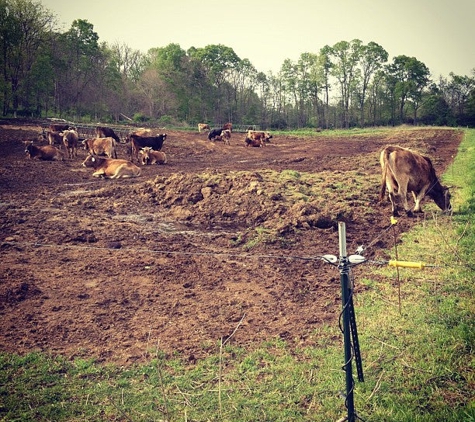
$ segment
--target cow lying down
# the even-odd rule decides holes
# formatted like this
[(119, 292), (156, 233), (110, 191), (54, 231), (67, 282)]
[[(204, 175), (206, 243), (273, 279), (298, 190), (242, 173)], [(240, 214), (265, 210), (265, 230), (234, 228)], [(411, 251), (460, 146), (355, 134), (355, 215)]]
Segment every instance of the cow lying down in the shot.
[(95, 170), (92, 176), (97, 177), (114, 179), (117, 178), (122, 178), (137, 177), (141, 175), (141, 169), (130, 161), (123, 159), (117, 159), (101, 157), (96, 155), (88, 155), (84, 162), (81, 164), (85, 167), (92, 168)]
[(160, 151), (156, 151), (154, 150), (150, 147), (144, 147), (139, 151), (141, 164), (143, 165), (164, 164), (166, 164), (167, 160), (166, 154), (164, 152)]
[(37, 158), (41, 160), (49, 161), (58, 160), (64, 160), (63, 153), (57, 148), (52, 145), (38, 146), (33, 145), (31, 142), (26, 145), (25, 152), (30, 159)]

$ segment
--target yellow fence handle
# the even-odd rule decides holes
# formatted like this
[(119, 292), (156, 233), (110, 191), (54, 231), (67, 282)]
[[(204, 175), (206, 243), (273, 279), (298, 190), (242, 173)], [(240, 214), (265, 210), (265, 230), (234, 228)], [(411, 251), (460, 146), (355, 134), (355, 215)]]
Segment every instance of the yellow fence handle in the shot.
[(415, 262), (403, 261), (391, 260), (387, 262), (389, 266), (397, 267), (414, 268), (423, 269), (427, 265), (421, 262)]

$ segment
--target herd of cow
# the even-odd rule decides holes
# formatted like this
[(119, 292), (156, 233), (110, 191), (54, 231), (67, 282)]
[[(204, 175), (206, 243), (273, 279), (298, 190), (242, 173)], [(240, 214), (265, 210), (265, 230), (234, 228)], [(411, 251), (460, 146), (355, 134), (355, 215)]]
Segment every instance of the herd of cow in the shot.
[[(40, 135), (48, 140), (48, 145), (36, 146), (31, 142), (27, 143), (25, 151), (30, 158), (38, 158), (44, 160), (64, 160), (63, 152), (56, 145), (64, 145), (70, 159), (77, 156), (77, 149), (81, 144), (89, 154), (81, 165), (95, 170), (92, 176), (106, 178), (135, 177), (140, 176), (142, 169), (132, 162), (135, 160), (143, 165), (164, 164), (168, 161), (166, 155), (161, 149), (168, 134), (151, 135), (151, 129), (140, 129), (128, 134), (126, 140), (129, 144), (130, 160), (117, 158), (116, 145), (122, 141), (111, 128), (98, 126), (95, 130), (96, 138), (80, 139), (76, 129), (67, 125), (53, 124)], [(397, 200), (401, 200), (406, 214), (411, 217), (414, 212), (422, 212), (421, 201), (427, 195), (445, 212), (451, 212), (450, 194), (448, 188), (441, 185), (430, 158), (408, 149), (397, 146), (387, 146), (380, 152), (380, 162), (382, 173), (380, 193), (380, 201), (382, 201), (387, 189), (392, 208), (392, 215), (398, 216)], [(209, 141), (219, 140), (229, 144), (232, 131), (232, 123), (227, 123), (220, 128), (212, 129), (206, 124), (198, 124), (199, 133), (207, 131)], [(248, 130), (245, 139), (246, 146), (261, 147), (273, 137), (267, 132)], [(413, 209), (408, 205), (407, 194), (412, 193), (415, 204)]]
[[(211, 141), (223, 141), (224, 143), (229, 145), (229, 140), (231, 139), (232, 127), (232, 123), (227, 123), (222, 126), (223, 127), (210, 129), (209, 124), (199, 123), (198, 128), (199, 133), (208, 132), (208, 139)], [(249, 129), (246, 134), (245, 140), (244, 141), (246, 146), (259, 147), (263, 147), (267, 142), (268, 144), (273, 137), (269, 132), (259, 131)]]
[(95, 130), (95, 137), (84, 139), (80, 138), (77, 129), (67, 124), (52, 124), (40, 134), (40, 138), (47, 141), (48, 145), (34, 145), (31, 141), (26, 144), (25, 152), (29, 158), (37, 158), (43, 160), (64, 160), (64, 154), (60, 147), (65, 148), (70, 159), (77, 157), (77, 150), (82, 146), (89, 154), (82, 164), (85, 167), (93, 168), (95, 177), (113, 178), (126, 177), (138, 177), (141, 173), (140, 168), (133, 163), (134, 159), (143, 165), (156, 164), (163, 164), (167, 162), (166, 154), (161, 150), (167, 135), (163, 134), (153, 135), (150, 129), (139, 129), (128, 134), (125, 141), (129, 146), (130, 160), (117, 158), (117, 144), (122, 142), (112, 128), (98, 126)]

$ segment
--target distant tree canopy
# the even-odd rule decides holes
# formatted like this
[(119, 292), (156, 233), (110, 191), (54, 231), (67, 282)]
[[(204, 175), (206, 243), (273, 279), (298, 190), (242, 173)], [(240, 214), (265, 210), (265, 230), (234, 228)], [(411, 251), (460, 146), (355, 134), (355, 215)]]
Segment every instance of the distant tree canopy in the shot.
[(101, 43), (91, 23), (80, 19), (73, 21), (70, 29), (62, 33), (56, 30), (55, 16), (39, 2), (30, 0), (0, 0), (0, 99), (3, 116), (18, 115), (42, 117), (53, 116), (85, 121), (118, 121), (125, 115), (141, 121), (172, 122), (177, 125), (193, 125), (198, 122), (220, 124), (229, 121), (243, 125), (257, 125), (263, 128), (275, 129), (313, 127), (328, 128), (376, 125), (418, 124), (475, 126), (475, 67), (470, 76), (452, 74), (433, 82), (428, 67), (416, 58), (400, 55), (388, 62), (388, 53), (383, 47), (372, 41), (365, 45), (361, 40), (341, 41), (332, 46), (325, 45), (319, 51), (302, 53), (296, 63), (286, 58), (277, 74), (259, 72), (248, 59), (240, 59), (232, 48), (220, 44), (184, 50), (177, 44), (154, 48), (144, 54), (125, 45)]

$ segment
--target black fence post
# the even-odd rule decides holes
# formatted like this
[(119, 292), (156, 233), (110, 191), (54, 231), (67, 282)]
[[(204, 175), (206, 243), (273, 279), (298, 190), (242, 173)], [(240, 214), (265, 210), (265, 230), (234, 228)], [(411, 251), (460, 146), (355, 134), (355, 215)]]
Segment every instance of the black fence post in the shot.
[(354, 382), (352, 374), (352, 350), (350, 326), (351, 287), (350, 289), (349, 269), (350, 267), (346, 249), (346, 227), (344, 222), (339, 222), (339, 248), (340, 254), (339, 265), (342, 296), (342, 305), (343, 323), (342, 327), (344, 339), (344, 364), (343, 369), (346, 375), (346, 406), (348, 411), (347, 422), (355, 422), (354, 395), (353, 396)]

